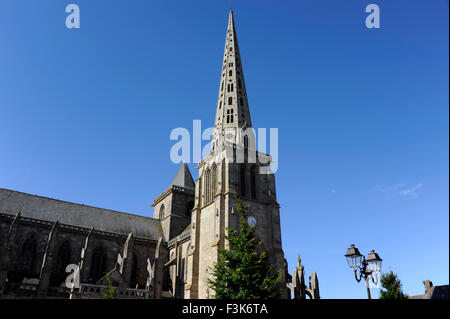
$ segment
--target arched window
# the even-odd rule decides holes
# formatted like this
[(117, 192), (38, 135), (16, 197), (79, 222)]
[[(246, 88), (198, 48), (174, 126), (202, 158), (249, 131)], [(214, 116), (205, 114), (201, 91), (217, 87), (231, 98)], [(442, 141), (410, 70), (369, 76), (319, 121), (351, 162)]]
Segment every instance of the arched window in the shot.
[(241, 196), (246, 196), (246, 180), (245, 171), (245, 167), (243, 164), (240, 168), (240, 172), (241, 186), (240, 191), (241, 189)]
[(186, 255), (185, 270), (184, 268), (185, 273), (184, 278), (187, 278), (188, 274), (188, 259), (189, 245), (186, 249), (186, 253), (185, 257)]
[(251, 170), (251, 197), (252, 199), (256, 199), (256, 168), (254, 165)]
[(68, 264), (69, 266), (71, 259), (72, 250), (69, 240), (65, 240), (59, 247), (57, 251), (56, 258), (56, 262), (53, 267), (51, 279), (51, 286), (58, 286), (65, 281), (67, 275), (65, 271)]
[(165, 207), (163, 203), (160, 208), (159, 217), (160, 220), (164, 219), (165, 215)]
[(221, 109), (222, 105), (222, 99), (219, 103), (219, 109)]
[(205, 200), (206, 204), (209, 204), (211, 200), (211, 195), (210, 191), (211, 183), (211, 173), (209, 169), (207, 169), (205, 176), (205, 183), (206, 181), (205, 188)]
[(180, 279), (182, 284), (184, 284), (186, 271), (185, 270), (186, 267), (185, 258), (183, 258), (181, 259), (180, 268), (180, 275), (179, 273)]
[(232, 105), (233, 101), (233, 99), (234, 98), (230, 97), (228, 99), (228, 105)]
[(107, 254), (105, 249), (101, 246), (95, 248), (93, 252), (91, 266), (90, 279), (91, 283), (95, 283), (100, 279), (106, 274), (106, 262)]
[(232, 76), (232, 70), (229, 71), (229, 76)]
[(37, 242), (34, 236), (30, 236), (32, 237), (27, 238), (22, 246), (21, 252), (18, 263), (17, 267), (20, 272), (22, 272), (25, 277), (30, 276), (33, 271), (35, 264), (36, 260)]
[(228, 109), (227, 112), (227, 121), (225, 122), (229, 123), (233, 123), (234, 119), (234, 109)]
[(212, 200), (214, 200), (214, 197), (216, 193), (216, 166), (214, 163), (212, 170), (211, 192), (212, 196)]
[(130, 284), (130, 288), (135, 288), (138, 283), (138, 261), (137, 254), (133, 252), (132, 256), (131, 265)]
[(200, 178), (199, 179), (199, 191), (200, 195), (198, 199), (197, 205), (200, 207), (202, 207), (203, 203), (204, 203), (204, 199), (202, 195), (202, 193), (204, 182), (204, 177)]

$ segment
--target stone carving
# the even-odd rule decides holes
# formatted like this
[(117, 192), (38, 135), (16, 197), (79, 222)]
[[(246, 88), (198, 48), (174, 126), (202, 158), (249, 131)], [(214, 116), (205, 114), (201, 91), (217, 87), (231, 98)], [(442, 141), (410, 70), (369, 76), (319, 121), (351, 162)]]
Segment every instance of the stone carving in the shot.
[(119, 272), (124, 276), (125, 276), (124, 272), (125, 270), (129, 270), (130, 266), (131, 258), (131, 254), (133, 247), (133, 234), (129, 233), (123, 249), (123, 257), (122, 257), (119, 252), (118, 256), (118, 260)]
[(80, 275), (82, 271), (84, 264), (87, 248), (88, 250), (89, 241), (92, 234), (94, 230), (93, 226), (86, 236), (83, 248), (81, 250), (80, 256), (80, 260), (78, 264), (78, 268), (74, 276), (73, 283), (70, 289), (70, 295), (69, 299), (73, 299), (76, 297), (74, 293), (76, 288), (81, 288), (75, 283), (80, 283), (81, 281)]
[(94, 228), (91, 228), (87, 235), (85, 239), (85, 243), (83, 248), (82, 248), (80, 256), (79, 269), (80, 273), (83, 268), (86, 254), (86, 252), (88, 248), (90, 238), (94, 230)]
[(307, 290), (307, 292), (309, 292), (311, 299), (320, 299), (319, 289), (319, 285), (318, 278), (316, 272), (312, 272), (312, 274), (309, 278), (309, 287)]
[(149, 299), (154, 299), (156, 298), (155, 287), (156, 286), (155, 281), (156, 270), (159, 265), (159, 257), (162, 241), (162, 236), (161, 236), (158, 241), (155, 252), (154, 262), (152, 266), (150, 259), (151, 258), (147, 258), (147, 268), (148, 276), (146, 284), (146, 298)]
[[(294, 270), (292, 276), (287, 275), (288, 281), (292, 284), (286, 283), (287, 287), (292, 291), (292, 299), (306, 299), (306, 296), (309, 296), (310, 299), (320, 299), (319, 291), (319, 287), (318, 280), (316, 272), (313, 272), (309, 279), (309, 288), (305, 285), (304, 274), (304, 267), (301, 260), (300, 255), (298, 255), (298, 262), (297, 266)], [(287, 261), (284, 268), (287, 270)]]
[(12, 222), (11, 223), (9, 230), (7, 239), (7, 243), (8, 247), (11, 240), (12, 234), (13, 236), (14, 229), (16, 225), (20, 219), (21, 215), (21, 214), (20, 210), (16, 215)]
[(49, 234), (48, 238), (45, 252), (43, 258), (40, 275), (39, 288), (39, 296), (47, 294), (49, 287), (50, 283), (51, 271), (53, 264), (53, 260), (57, 242), (59, 222), (57, 220), (53, 225)]

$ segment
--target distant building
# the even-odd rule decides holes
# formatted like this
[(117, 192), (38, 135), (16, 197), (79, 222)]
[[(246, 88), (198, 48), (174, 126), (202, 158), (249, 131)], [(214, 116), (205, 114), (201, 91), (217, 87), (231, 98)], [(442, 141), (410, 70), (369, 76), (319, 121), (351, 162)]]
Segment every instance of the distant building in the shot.
[(426, 280), (422, 283), (424, 284), (425, 292), (423, 295), (419, 295), (409, 296), (409, 299), (449, 299), (449, 285), (433, 286), (433, 284), (430, 280)]

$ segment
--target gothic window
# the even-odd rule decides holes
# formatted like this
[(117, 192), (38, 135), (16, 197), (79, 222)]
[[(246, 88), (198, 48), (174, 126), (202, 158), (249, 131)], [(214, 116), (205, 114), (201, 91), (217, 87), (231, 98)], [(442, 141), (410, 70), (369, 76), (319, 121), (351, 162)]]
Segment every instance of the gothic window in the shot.
[(211, 188), (212, 198), (213, 200), (216, 192), (216, 166), (214, 163), (212, 170), (212, 177)]
[(203, 191), (204, 177), (200, 178), (199, 179), (199, 197), (197, 203), (197, 204), (200, 208), (203, 204), (204, 200), (202, 194)]
[(245, 170), (245, 166), (243, 165), (241, 165), (240, 170), (240, 179), (241, 185), (240, 190), (241, 196), (246, 196), (246, 181)]
[(229, 83), (231, 84), (228, 84), (228, 92), (233, 92), (234, 86), (233, 88), (233, 83)]
[(180, 272), (180, 279), (183, 284), (185, 280), (185, 258), (183, 258), (181, 259)]
[(165, 215), (165, 207), (163, 203), (160, 208), (159, 217), (160, 220), (164, 219)]
[(71, 259), (72, 249), (69, 241), (67, 239), (59, 246), (56, 257), (56, 262), (52, 272), (51, 283), (52, 286), (58, 286), (65, 281), (65, 279), (67, 276), (66, 272), (66, 268), (70, 263)]
[(220, 101), (219, 105), (219, 109), (221, 109), (222, 103), (222, 101)]
[(232, 76), (232, 70), (229, 71), (229, 76)]
[(171, 290), (172, 288), (172, 281), (170, 277), (170, 271), (169, 267), (165, 267), (165, 269), (163, 275), (163, 281), (162, 290), (167, 291)]
[(227, 123), (233, 123), (234, 117), (234, 110), (232, 109), (228, 109), (227, 112)]
[(224, 82), (222, 81), (221, 87), (221, 91), (223, 91), (224, 86)]
[(206, 178), (205, 192), (206, 198), (205, 200), (206, 204), (209, 204), (211, 200), (211, 195), (210, 191), (211, 183), (211, 173), (209, 169), (206, 171), (205, 180)]
[(252, 199), (256, 199), (256, 167), (253, 166), (251, 170), (251, 197)]
[(131, 271), (130, 278), (130, 288), (135, 288), (138, 283), (138, 275), (137, 277), (138, 271), (138, 261), (137, 254), (133, 252), (132, 257)]
[(93, 252), (91, 265), (90, 280), (91, 283), (95, 283), (100, 279), (106, 274), (106, 259), (107, 255), (106, 250), (101, 246), (99, 246), (95, 248)]
[(228, 100), (228, 105), (232, 105), (233, 100), (232, 97), (229, 97)]
[(185, 270), (184, 268), (185, 273), (184, 278), (187, 279), (188, 275), (188, 259), (189, 245), (186, 250), (186, 255)]
[(32, 236), (27, 239), (24, 243), (21, 250), (21, 254), (19, 259), (19, 263), (18, 267), (21, 272), (26, 276), (28, 275), (33, 271), (36, 260), (37, 242), (34, 236)]

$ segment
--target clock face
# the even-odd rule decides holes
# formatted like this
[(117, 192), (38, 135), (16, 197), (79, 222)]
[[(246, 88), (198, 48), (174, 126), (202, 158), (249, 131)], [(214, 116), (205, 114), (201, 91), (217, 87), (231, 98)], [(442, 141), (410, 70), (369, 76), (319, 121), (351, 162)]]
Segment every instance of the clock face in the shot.
[(253, 216), (249, 216), (251, 217), (248, 217), (247, 222), (250, 227), (255, 227), (256, 225), (256, 220)]

